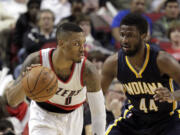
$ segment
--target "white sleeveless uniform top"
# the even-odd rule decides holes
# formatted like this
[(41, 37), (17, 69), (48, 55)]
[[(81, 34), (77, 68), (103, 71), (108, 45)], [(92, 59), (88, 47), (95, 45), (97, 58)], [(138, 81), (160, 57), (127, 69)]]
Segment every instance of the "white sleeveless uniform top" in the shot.
[[(77, 108), (83, 104), (85, 102), (86, 98), (86, 87), (83, 86), (83, 71), (86, 59), (87, 58), (83, 58), (80, 63), (74, 63), (72, 69), (71, 74), (66, 82), (62, 81), (57, 75), (58, 81), (58, 88), (56, 94), (46, 102), (50, 104), (65, 110), (72, 110)], [(44, 49), (40, 50), (40, 63), (45, 67), (47, 67), (53, 70), (54, 72), (54, 69), (52, 63), (52, 53), (53, 49), (47, 48), (49, 49)]]

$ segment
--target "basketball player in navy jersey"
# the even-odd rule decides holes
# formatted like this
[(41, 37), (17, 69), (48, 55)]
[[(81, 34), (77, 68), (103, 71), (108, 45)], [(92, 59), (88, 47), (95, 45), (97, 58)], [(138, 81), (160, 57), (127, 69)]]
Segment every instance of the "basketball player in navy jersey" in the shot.
[[(117, 78), (123, 86), (128, 100), (130, 104), (125, 111), (123, 115), (119, 119), (115, 120), (113, 124), (109, 126), (106, 132), (106, 135), (180, 135), (180, 111), (176, 110), (177, 103), (180, 99), (180, 90), (174, 91), (172, 83), (173, 79), (180, 85), (180, 64), (171, 56), (165, 52), (158, 49), (158, 47), (152, 46), (144, 42), (147, 34), (148, 26), (146, 20), (142, 16), (138, 14), (133, 13), (126, 16), (122, 21), (119, 29), (122, 48), (115, 54), (107, 59), (104, 64), (102, 72), (102, 88), (105, 94), (113, 79), (117, 77)], [(132, 115), (127, 116), (128, 112)]]
[(15, 107), (19, 104), (24, 100), (25, 94), (22, 88), (21, 81), (23, 76), (23, 72), (26, 72), (26, 68), (31, 66), (33, 64), (40, 64), (53, 70), (56, 74), (58, 78), (58, 88), (56, 94), (46, 102), (41, 102), (31, 101), (30, 108), (29, 133), (31, 135), (81, 135), (83, 124), (83, 104), (85, 101), (87, 96), (90, 107), (92, 119), (92, 125), (93, 135), (105, 135), (105, 129), (106, 117), (105, 110), (104, 99), (100, 84), (100, 77), (94, 65), (93, 65), (83, 56), (85, 39), (82, 29), (78, 26), (74, 24), (70, 23), (65, 23), (57, 27), (57, 48), (55, 49), (50, 48), (41, 50), (38, 52), (33, 53), (28, 56), (23, 65), (22, 74), (18, 78), (11, 86), (7, 87), (5, 96), (9, 105)]

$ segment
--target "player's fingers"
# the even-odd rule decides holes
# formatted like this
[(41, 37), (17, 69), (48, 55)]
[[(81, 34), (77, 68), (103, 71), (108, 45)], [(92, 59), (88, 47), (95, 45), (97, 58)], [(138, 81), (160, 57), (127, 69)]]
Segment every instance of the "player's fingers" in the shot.
[(161, 95), (157, 94), (156, 93), (153, 97), (155, 100), (156, 101), (161, 99), (163, 97)]
[(33, 67), (26, 67), (26, 71), (30, 71), (32, 68)]
[(169, 103), (172, 103), (174, 101), (169, 97), (164, 97), (163, 100), (163, 102), (166, 101)]
[(160, 88), (155, 89), (155, 93), (163, 93), (169, 91), (168, 89), (164, 87), (160, 87)]
[(160, 88), (156, 88), (155, 91), (155, 92), (160, 91), (164, 88), (162, 87), (158, 87)]
[(170, 92), (166, 92), (162, 95), (164, 95), (164, 97), (171, 97), (171, 93)]
[(164, 102), (168, 100), (166, 100), (162, 97), (157, 100), (155, 101)]
[[(166, 93), (159, 92), (161, 93), (157, 93), (152, 97), (156, 100), (155, 101), (159, 100), (160, 102), (162, 100), (163, 101), (164, 96), (165, 98), (164, 94)], [(170, 97), (168, 95), (165, 97)]]
[(170, 96), (171, 93), (167, 90), (165, 88), (164, 90), (158, 91), (156, 91), (156, 94), (160, 95), (164, 97), (165, 96)]
[(42, 66), (40, 65), (42, 64), (31, 64), (32, 69), (34, 67)]

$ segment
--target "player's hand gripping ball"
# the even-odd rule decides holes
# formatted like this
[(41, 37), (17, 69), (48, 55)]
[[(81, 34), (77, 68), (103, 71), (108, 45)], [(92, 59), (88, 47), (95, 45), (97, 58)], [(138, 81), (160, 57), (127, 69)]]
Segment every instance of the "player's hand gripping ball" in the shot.
[(58, 87), (58, 83), (57, 78), (54, 72), (50, 69), (46, 67), (40, 66), (34, 66), (36, 67), (31, 67), (26, 73), (22, 80), (22, 85), (26, 95), (27, 96), (31, 99), (36, 101), (38, 102), (42, 102), (46, 101), (52, 97), (56, 92)]

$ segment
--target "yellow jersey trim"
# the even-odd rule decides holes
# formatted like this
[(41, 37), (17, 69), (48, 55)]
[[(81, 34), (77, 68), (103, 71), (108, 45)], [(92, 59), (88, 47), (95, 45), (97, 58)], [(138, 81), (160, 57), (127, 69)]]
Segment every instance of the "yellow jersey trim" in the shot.
[(179, 117), (180, 120), (180, 110), (177, 110)]
[(142, 74), (146, 68), (149, 60), (150, 52), (150, 45), (148, 44), (146, 44), (147, 49), (146, 53), (146, 57), (143, 65), (140, 71), (139, 72), (139, 73), (136, 71), (130, 63), (127, 57), (126, 55), (125, 58), (127, 64), (130, 69), (136, 76), (136, 78), (142, 78)]
[(133, 105), (131, 105), (128, 107), (129, 108), (125, 110), (123, 117), (125, 119), (127, 114), (133, 107)]
[[(170, 91), (173, 92), (174, 92), (173, 85), (173, 79), (171, 77), (169, 80)], [(175, 110), (177, 107), (177, 101), (174, 101), (173, 104), (173, 109), (171, 113), (170, 111), (170, 115), (173, 115)]]
[(107, 130), (105, 134), (106, 135), (108, 135), (114, 126), (117, 126), (117, 122), (122, 120), (122, 117), (118, 118), (120, 119), (115, 120), (114, 124), (110, 125)]
[(118, 121), (120, 121), (124, 118), (125, 119), (127, 114), (133, 107), (133, 105), (131, 105), (127, 108), (129, 109), (126, 109), (123, 117), (119, 117), (121, 118), (115, 120), (114, 124), (110, 125), (107, 130), (105, 134), (106, 135), (108, 135), (110, 131), (111, 131), (114, 126), (117, 126)]

